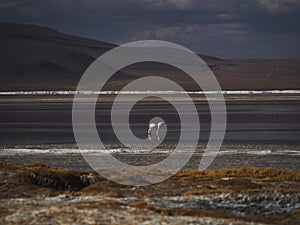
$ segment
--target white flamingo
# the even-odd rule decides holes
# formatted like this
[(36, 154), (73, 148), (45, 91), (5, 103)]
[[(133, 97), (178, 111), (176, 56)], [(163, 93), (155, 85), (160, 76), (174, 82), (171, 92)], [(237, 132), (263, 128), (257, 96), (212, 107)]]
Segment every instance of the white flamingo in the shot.
[(155, 135), (158, 141), (160, 140), (159, 133), (159, 129), (165, 125), (165, 122), (163, 121), (159, 122), (157, 124), (155, 123), (151, 123), (149, 124), (148, 133), (148, 138), (151, 142), (152, 138), (152, 130), (156, 131), (155, 132)]

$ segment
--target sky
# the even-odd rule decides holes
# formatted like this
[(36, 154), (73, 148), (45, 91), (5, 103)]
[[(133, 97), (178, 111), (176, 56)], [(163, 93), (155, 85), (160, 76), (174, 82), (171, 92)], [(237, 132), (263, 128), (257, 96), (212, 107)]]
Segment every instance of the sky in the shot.
[(88, 37), (112, 43), (121, 44), (137, 40), (161, 40), (174, 42), (184, 46), (198, 53), (225, 58), (289, 58), (300, 57), (300, 0), (72, 0), (0, 0), (0, 22), (26, 23), (50, 27), (66, 33)]

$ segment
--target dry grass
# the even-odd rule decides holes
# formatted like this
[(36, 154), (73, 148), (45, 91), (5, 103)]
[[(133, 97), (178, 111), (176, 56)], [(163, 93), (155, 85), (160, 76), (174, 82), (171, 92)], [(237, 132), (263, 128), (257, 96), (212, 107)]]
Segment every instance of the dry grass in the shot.
[[(37, 163), (23, 166), (11, 164), (0, 164), (0, 172), (6, 174), (0, 186), (0, 198), (34, 197), (41, 196), (56, 196), (61, 194), (76, 195), (97, 195), (115, 197), (137, 197), (137, 201), (129, 204), (129, 206), (136, 209), (140, 212), (150, 213), (156, 213), (160, 215), (175, 216), (190, 216), (194, 217), (205, 216), (216, 218), (225, 218), (274, 224), (299, 224), (300, 220), (300, 211), (296, 210), (290, 215), (271, 215), (255, 217), (248, 216), (242, 217), (230, 213), (214, 210), (209, 210), (193, 208), (172, 209), (170, 208), (158, 208), (149, 204), (144, 201), (145, 198), (157, 198), (169, 196), (200, 195), (222, 193), (227, 193), (238, 194), (243, 193), (247, 194), (256, 193), (271, 193), (275, 192), (284, 193), (290, 193), (294, 192), (299, 193), (300, 171), (293, 171), (281, 170), (270, 168), (257, 168), (253, 167), (231, 168), (204, 171), (192, 170), (184, 170), (179, 172), (174, 176), (167, 180), (158, 184), (142, 187), (133, 187), (117, 184), (102, 178), (93, 171), (80, 172), (57, 168), (48, 167), (42, 164)], [(76, 202), (77, 206), (83, 209), (97, 209), (96, 205), (91, 202)], [(100, 207), (107, 207), (112, 210), (121, 208), (123, 203), (116, 202), (102, 205)], [(91, 179), (97, 179), (92, 183)]]
[(281, 170), (272, 168), (245, 167), (239, 168), (226, 168), (222, 169), (201, 171), (195, 170), (188, 170), (180, 171), (176, 176), (181, 178), (187, 177), (192, 178), (190, 177), (203, 178), (222, 178), (227, 177), (236, 178), (240, 178), (257, 179), (271, 181), (300, 181), (300, 172), (298, 171)]
[[(174, 176), (159, 184), (135, 188), (128, 186), (122, 185), (106, 180), (99, 175), (92, 171), (79, 172), (60, 168), (51, 168), (37, 162), (36, 164), (22, 166), (11, 164), (0, 164), (0, 168), (1, 174), (5, 174), (1, 178), (2, 183), (0, 196), (5, 198), (14, 197), (54, 194), (65, 192), (65, 191), (78, 192), (83, 195), (102, 195), (114, 197), (126, 197), (130, 196), (141, 197), (153, 197), (183, 195), (192, 195), (214, 193), (239, 193), (237, 192), (250, 193), (263, 191), (267, 192), (278, 191), (284, 191), (297, 192), (300, 179), (300, 171), (293, 171), (281, 170), (270, 168), (257, 168), (253, 167), (229, 168), (202, 171), (194, 170), (184, 170), (179, 172)], [(128, 178), (125, 173), (124, 177)]]

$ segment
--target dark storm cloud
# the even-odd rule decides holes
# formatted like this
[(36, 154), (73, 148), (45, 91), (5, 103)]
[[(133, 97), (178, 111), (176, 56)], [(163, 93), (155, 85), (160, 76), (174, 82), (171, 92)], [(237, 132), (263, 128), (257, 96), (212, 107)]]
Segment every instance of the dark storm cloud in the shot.
[(134, 40), (145, 39), (159, 39), (177, 42), (199, 52), (224, 57), (300, 57), (300, 46), (298, 42), (300, 35), (300, 0), (228, 0), (224, 1), (216, 0), (130, 0), (78, 0), (74, 1), (68, 0), (52, 0), (36, 1), (0, 1), (0, 20), (9, 22), (28, 23), (38, 24), (52, 27), (68, 33), (91, 37), (110, 42), (122, 43)]

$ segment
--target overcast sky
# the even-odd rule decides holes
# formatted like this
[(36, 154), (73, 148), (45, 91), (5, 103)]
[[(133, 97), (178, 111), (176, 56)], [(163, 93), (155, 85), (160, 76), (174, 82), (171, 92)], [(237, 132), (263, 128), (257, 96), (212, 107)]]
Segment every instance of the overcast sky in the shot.
[(156, 39), (170, 41), (180, 44), (202, 54), (206, 54), (224, 58), (251, 57), (267, 58), (272, 57), (300, 57), (300, 0), (165, 0), (36, 0), (0, 0), (0, 22), (6, 22), (27, 23), (47, 26), (63, 32), (88, 37), (119, 44), (141, 39)]

